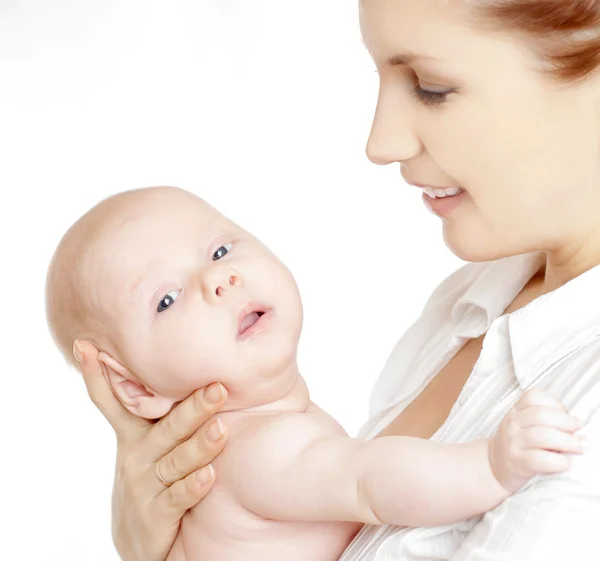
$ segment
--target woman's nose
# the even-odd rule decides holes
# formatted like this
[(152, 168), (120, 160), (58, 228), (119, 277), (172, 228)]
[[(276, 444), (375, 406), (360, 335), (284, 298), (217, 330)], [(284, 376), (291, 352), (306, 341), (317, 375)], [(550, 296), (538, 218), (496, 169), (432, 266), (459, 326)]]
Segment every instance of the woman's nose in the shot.
[(415, 132), (414, 117), (410, 112), (409, 102), (401, 103), (401, 100), (391, 99), (389, 93), (380, 91), (376, 110), (366, 149), (367, 156), (370, 161), (378, 165), (385, 165), (396, 162), (403, 163), (419, 155), (422, 150), (421, 142)]

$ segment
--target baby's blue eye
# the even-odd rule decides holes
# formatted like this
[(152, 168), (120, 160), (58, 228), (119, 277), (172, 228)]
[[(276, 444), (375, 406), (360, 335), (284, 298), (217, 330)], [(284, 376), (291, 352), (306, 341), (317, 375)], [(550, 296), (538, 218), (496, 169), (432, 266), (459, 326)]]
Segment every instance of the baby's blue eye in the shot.
[(159, 313), (163, 312), (169, 308), (174, 303), (178, 296), (181, 291), (180, 290), (176, 290), (168, 293), (159, 303), (157, 307), (157, 312)]
[(233, 246), (233, 244), (225, 244), (217, 249), (214, 253), (212, 258), (214, 262), (220, 259), (229, 253)]

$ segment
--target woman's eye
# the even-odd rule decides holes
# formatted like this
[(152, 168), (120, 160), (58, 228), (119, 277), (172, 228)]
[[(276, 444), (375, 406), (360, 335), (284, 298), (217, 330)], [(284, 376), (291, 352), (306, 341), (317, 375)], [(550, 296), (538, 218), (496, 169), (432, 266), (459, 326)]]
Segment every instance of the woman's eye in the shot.
[(447, 100), (447, 96), (451, 93), (453, 93), (453, 90), (439, 91), (435, 91), (423, 89), (419, 84), (414, 88), (413, 93), (417, 98), (420, 101), (426, 105), (438, 106), (442, 104)]
[(157, 312), (159, 313), (163, 312), (169, 308), (175, 301), (180, 294), (181, 290), (176, 290), (168, 293), (159, 303), (157, 307)]
[(216, 261), (222, 258), (229, 253), (233, 246), (233, 244), (225, 244), (217, 249), (214, 253), (211, 260)]

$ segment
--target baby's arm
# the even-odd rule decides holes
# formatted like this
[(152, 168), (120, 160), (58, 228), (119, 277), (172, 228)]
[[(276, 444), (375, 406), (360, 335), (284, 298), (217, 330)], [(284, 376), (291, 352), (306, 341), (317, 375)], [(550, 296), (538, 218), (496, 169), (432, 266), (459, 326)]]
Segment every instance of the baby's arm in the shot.
[(332, 435), (310, 415), (293, 415), (265, 427), (258, 436), (241, 443), (235, 467), (231, 472), (235, 492), (241, 504), (258, 515), (272, 519), (296, 521), (346, 521), (407, 526), (429, 526), (455, 522), (492, 509), (536, 474), (564, 471), (568, 460), (556, 452), (580, 452), (578, 438), (572, 434), (578, 427), (572, 418), (554, 407), (543, 406), (529, 396), (530, 404), (520, 402), (507, 417), (495, 437), (465, 444), (445, 444), (408, 437), (388, 437), (367, 441)]

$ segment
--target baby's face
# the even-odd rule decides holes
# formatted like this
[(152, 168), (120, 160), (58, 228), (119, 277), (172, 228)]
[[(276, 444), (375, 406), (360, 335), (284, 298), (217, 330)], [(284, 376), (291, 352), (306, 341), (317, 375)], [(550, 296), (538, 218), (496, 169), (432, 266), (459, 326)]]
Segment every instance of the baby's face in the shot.
[(96, 256), (94, 297), (109, 319), (113, 349), (108, 352), (143, 381), (147, 388), (176, 402), (186, 397), (194, 390), (214, 381), (222, 381), (228, 389), (232, 403), (250, 406), (279, 397), (286, 372), (295, 364), (297, 347), (302, 325), (302, 307), (296, 284), (289, 270), (258, 240), (189, 193), (173, 191), (157, 195), (134, 210), (135, 214), (103, 240)]

